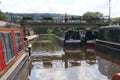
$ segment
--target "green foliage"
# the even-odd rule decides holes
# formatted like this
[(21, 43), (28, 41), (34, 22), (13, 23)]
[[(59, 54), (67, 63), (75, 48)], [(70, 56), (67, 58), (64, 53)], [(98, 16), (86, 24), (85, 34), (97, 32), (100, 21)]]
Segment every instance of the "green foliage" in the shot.
[(7, 21), (7, 17), (1, 10), (0, 13), (0, 20)]
[(50, 35), (51, 34), (54, 32), (54, 29), (47, 29), (47, 31)]
[(48, 34), (47, 29), (48, 28), (33, 28), (33, 31), (37, 34)]
[(33, 22), (41, 22), (41, 20), (33, 20)]
[(23, 16), (22, 19), (25, 20), (32, 20), (32, 16)]
[(83, 14), (83, 18), (86, 22), (91, 23), (102, 23), (104, 21), (101, 19), (103, 16), (103, 14), (99, 12), (87, 12)]
[(120, 26), (120, 17), (115, 17), (117, 18), (112, 18), (111, 21), (112, 24), (119, 24)]
[(43, 16), (42, 19), (42, 21), (47, 23), (52, 22), (54, 22), (53, 17), (47, 16)]
[(89, 17), (98, 18), (103, 17), (103, 14), (99, 12), (87, 12), (82, 15), (85, 17)]
[(37, 34), (55, 34), (62, 37), (64, 36), (64, 32), (68, 29), (66, 28), (33, 28), (33, 31)]
[[(30, 16), (20, 16), (17, 21), (17, 23), (28, 22), (32, 21), (32, 17)], [(37, 20), (34, 20), (34, 22), (37, 22)]]
[(21, 23), (22, 21), (22, 17), (19, 17), (18, 21), (17, 19), (17, 23)]

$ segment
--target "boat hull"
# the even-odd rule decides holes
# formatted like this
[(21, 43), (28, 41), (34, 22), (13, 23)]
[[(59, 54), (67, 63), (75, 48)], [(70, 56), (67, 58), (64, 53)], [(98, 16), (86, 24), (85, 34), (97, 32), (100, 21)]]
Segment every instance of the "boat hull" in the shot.
[(95, 47), (95, 42), (97, 41), (93, 40), (87, 40), (87, 47)]
[(120, 54), (120, 44), (106, 41), (100, 40), (96, 40), (96, 47), (95, 47), (97, 51), (100, 51), (106, 53), (114, 54), (115, 55)]
[(81, 44), (81, 40), (64, 40), (64, 46), (80, 46)]

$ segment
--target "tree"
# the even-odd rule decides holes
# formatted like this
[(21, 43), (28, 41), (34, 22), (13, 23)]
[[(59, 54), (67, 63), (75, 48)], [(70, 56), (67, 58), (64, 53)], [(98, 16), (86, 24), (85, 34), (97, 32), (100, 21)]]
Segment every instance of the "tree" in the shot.
[(7, 21), (7, 17), (1, 10), (0, 13), (0, 20)]
[(43, 22), (53, 22), (53, 17), (47, 16), (43, 16), (42, 18)]
[(117, 18), (112, 18), (111, 21), (112, 24), (119, 24), (120, 26), (120, 17), (115, 17)]
[(86, 22), (91, 23), (100, 23), (104, 20), (100, 19), (103, 18), (103, 14), (99, 12), (87, 12), (83, 14), (83, 18)]

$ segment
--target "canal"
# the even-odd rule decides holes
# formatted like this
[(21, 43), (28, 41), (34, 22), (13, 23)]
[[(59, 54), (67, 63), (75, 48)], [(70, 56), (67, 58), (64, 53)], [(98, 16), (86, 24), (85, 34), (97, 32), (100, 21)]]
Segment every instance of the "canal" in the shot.
[(29, 72), (28, 76), (26, 80), (110, 80), (110, 79), (114, 73), (120, 72), (120, 56), (113, 56), (113, 54), (102, 53), (97, 51), (93, 48), (85, 47), (86, 46), (79, 47), (81, 46), (71, 47), (65, 47), (60, 44), (51, 34), (51, 36), (45, 35), (47, 36), (43, 35), (45, 36), (41, 36), (37, 39), (33, 41), (32, 42), (32, 54), (31, 61), (29, 65)]

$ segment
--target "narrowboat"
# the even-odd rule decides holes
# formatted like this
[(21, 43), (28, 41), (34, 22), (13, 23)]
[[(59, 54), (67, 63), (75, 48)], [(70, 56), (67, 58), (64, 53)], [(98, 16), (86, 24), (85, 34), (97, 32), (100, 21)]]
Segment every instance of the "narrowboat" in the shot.
[[(7, 22), (1, 21), (0, 22), (0, 80), (14, 80), (15, 76), (16, 78), (17, 73), (23, 66), (25, 61), (27, 61), (27, 55), (25, 53), (24, 38), (24, 36), (21, 25)], [(21, 80), (19, 79), (18, 79), (16, 80)]]
[(70, 30), (65, 33), (64, 46), (81, 46), (85, 45), (89, 47), (95, 47), (96, 37), (97, 39), (98, 34), (98, 30), (80, 30), (76, 31)]
[(96, 39), (98, 35), (98, 30), (86, 30), (85, 37), (86, 45), (89, 47), (95, 47)]
[(108, 53), (114, 54), (115, 55), (120, 54), (120, 26), (118, 25), (111, 25), (109, 26), (103, 26), (99, 28), (98, 40), (97, 38), (96, 43), (96, 50)]
[(81, 37), (79, 31), (76, 31), (70, 30), (65, 33), (64, 46), (73, 46), (77, 45), (77, 46), (81, 44)]

